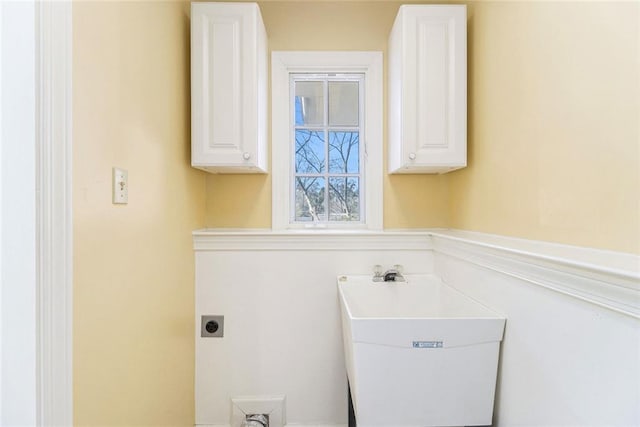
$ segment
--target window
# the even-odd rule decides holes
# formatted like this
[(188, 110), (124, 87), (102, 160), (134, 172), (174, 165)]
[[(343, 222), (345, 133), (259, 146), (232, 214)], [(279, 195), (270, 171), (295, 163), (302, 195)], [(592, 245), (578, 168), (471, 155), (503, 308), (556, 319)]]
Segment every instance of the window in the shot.
[(293, 116), (291, 122), (293, 146), (290, 188), (293, 188), (290, 223), (362, 223), (365, 219), (363, 194), (364, 174), (364, 150), (361, 142), (363, 109), (362, 105), (364, 76), (360, 74), (292, 74), (290, 90)]
[(378, 52), (274, 52), (272, 56), (272, 159), (273, 229), (300, 228), (350, 228), (382, 229), (382, 54)]

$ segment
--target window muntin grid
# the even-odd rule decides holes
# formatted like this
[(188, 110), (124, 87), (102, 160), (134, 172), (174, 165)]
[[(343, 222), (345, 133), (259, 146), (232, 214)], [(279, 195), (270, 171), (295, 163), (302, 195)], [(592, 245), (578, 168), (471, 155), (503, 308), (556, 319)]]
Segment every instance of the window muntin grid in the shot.
[(291, 110), (291, 139), (292, 143), (290, 192), (291, 200), (290, 224), (311, 224), (348, 225), (365, 223), (364, 180), (365, 176), (364, 165), (365, 147), (364, 140), (364, 74), (290, 74)]

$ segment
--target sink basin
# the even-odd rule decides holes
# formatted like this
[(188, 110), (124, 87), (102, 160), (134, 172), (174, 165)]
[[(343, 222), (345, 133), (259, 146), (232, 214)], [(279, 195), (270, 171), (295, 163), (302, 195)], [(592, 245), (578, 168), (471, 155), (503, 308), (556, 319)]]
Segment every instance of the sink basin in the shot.
[(407, 282), (373, 282), (369, 276), (343, 276), (338, 279), (346, 366), (358, 427), (381, 426), (395, 427), (456, 426), (491, 425), (500, 342), (503, 336), (505, 321), (503, 317), (445, 284), (435, 275), (406, 275)]

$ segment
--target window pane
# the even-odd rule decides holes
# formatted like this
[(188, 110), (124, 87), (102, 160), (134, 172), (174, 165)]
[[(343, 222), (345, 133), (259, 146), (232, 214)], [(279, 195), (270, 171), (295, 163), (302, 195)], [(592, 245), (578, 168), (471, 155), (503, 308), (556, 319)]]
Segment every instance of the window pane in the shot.
[(329, 132), (329, 173), (359, 173), (359, 132)]
[(325, 153), (326, 151), (323, 131), (295, 130), (296, 145), (295, 158), (295, 169), (297, 173), (323, 173), (325, 170)]
[(322, 81), (299, 81), (295, 83), (295, 122), (297, 126), (314, 125), (324, 125), (324, 93)]
[(329, 126), (358, 126), (359, 118), (359, 93), (358, 95), (359, 86), (358, 82), (328, 82), (329, 102)]
[(325, 197), (325, 179), (318, 177), (295, 177), (296, 184), (295, 195), (295, 221), (326, 221), (326, 215), (324, 207)]
[(360, 207), (359, 184), (359, 178), (353, 177), (330, 177), (329, 182), (329, 221), (360, 221)]

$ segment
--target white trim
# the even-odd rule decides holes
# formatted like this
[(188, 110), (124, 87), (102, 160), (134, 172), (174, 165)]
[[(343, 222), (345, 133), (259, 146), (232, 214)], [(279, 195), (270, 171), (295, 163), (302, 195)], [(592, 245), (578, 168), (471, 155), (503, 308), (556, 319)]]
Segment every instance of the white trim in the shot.
[[(3, 233), (3, 214), (4, 210), (3, 201), (3, 169), (2, 164), (3, 154), (3, 148), (0, 144), (0, 272), (3, 272), (3, 253), (2, 249)], [(2, 92), (3, 53), (2, 47), (3, 33), (3, 13), (4, 15), (2, 4), (0, 4), (0, 140), (4, 139), (3, 138), (2, 117), (3, 118), (2, 98), (3, 90)], [(0, 352), (1, 354), (1, 348), (4, 343), (3, 338), (3, 308), (3, 286), (4, 288), (2, 273), (0, 273)], [(0, 424), (2, 423), (3, 417), (3, 400), (1, 396), (4, 387), (3, 366), (2, 356), (0, 355)]]
[(37, 231), (37, 267), (38, 273), (37, 290), (38, 400), (38, 424), (46, 426), (72, 426), (72, 226), (71, 178), (72, 164), (71, 138), (72, 126), (72, 5), (70, 1), (48, 2), (37, 2), (37, 114), (36, 135), (38, 206)]
[(640, 256), (631, 254), (514, 238), (496, 235), (455, 230), (383, 231), (303, 230), (293, 231), (203, 229), (193, 231), (194, 251), (320, 251), (343, 250), (376, 251), (380, 250), (409, 251), (421, 250), (432, 251), (436, 256), (436, 273), (438, 255), (453, 257), (536, 285), (636, 318), (640, 318)]
[(289, 181), (290, 177), (290, 164), (289, 121), (290, 117), (289, 78), (290, 73), (363, 73), (365, 77), (365, 143), (367, 154), (365, 197), (366, 221), (368, 230), (382, 230), (382, 156), (383, 116), (382, 112), (383, 98), (383, 64), (381, 52), (272, 52), (272, 165), (273, 169), (272, 182), (272, 226), (274, 230), (284, 230), (292, 227), (289, 222), (290, 212)]
[(302, 250), (311, 251), (348, 250), (369, 251), (402, 251), (431, 250), (431, 245), (427, 232), (344, 231), (340, 230), (304, 231), (272, 231), (264, 230), (242, 231), (201, 230), (193, 232), (194, 251), (248, 251), (252, 250), (267, 251), (298, 251)]
[(448, 256), (540, 286), (636, 318), (640, 318), (640, 257), (630, 254), (498, 236), (489, 234), (452, 231), (441, 231), (431, 233), (434, 251), (436, 255), (436, 274), (442, 274), (438, 269), (438, 255)]

